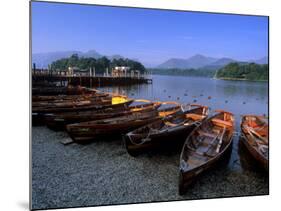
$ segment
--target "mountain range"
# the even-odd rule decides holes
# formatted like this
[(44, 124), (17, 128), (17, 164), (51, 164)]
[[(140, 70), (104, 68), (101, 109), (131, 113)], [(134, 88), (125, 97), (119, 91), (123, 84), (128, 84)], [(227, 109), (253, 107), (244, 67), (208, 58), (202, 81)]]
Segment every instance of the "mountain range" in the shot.
[(256, 60), (243, 61), (239, 61), (229, 58), (217, 58), (209, 57), (202, 55), (198, 54), (193, 56), (186, 59), (172, 58), (157, 66), (157, 68), (166, 69), (174, 68), (183, 69), (187, 69), (192, 68), (196, 69), (201, 68), (205, 68), (209, 69), (218, 68), (226, 65), (232, 62), (240, 62), (238, 63), (253, 62), (259, 64), (267, 64), (268, 62), (268, 57), (264, 57), (260, 59)]
[[(79, 57), (92, 57), (97, 59), (102, 57), (105, 56), (101, 54), (94, 50), (90, 50), (86, 52), (76, 51), (60, 51), (54, 52), (40, 53), (36, 53), (32, 54), (32, 63), (35, 63), (37, 68), (47, 68), (49, 64), (50, 64), (55, 61), (63, 58), (67, 58), (74, 54), (78, 54)], [(115, 59), (124, 58), (123, 56), (116, 54), (117, 55), (107, 56), (110, 60)]]
[[(157, 66), (155, 68), (167, 69), (172, 68), (185, 69), (192, 68), (196, 69), (200, 68), (213, 69), (219, 68), (228, 64), (232, 62), (242, 62), (229, 58), (217, 58), (205, 56), (200, 54), (197, 54), (193, 56), (186, 59), (176, 58), (172, 58)], [(103, 55), (94, 50), (90, 50), (86, 52), (78, 51), (62, 51), (43, 53), (36, 53), (32, 54), (32, 63), (36, 63), (36, 68), (47, 68), (49, 63), (50, 64), (58, 59), (67, 58), (74, 54), (78, 54), (79, 57), (92, 57), (97, 59), (106, 55)], [(257, 60), (253, 60), (245, 61), (243, 62), (253, 62), (259, 64), (264, 64), (268, 63), (268, 57), (264, 57)], [(111, 60), (114, 59), (124, 58), (123, 56), (116, 54), (117, 55), (105, 56)], [(138, 59), (133, 59), (136, 60)]]

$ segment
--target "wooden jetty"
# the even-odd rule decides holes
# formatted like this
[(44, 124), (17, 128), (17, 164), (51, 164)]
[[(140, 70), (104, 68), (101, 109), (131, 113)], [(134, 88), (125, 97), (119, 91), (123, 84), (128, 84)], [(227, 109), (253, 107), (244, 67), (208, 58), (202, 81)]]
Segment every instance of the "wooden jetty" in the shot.
[(141, 75), (130, 77), (132, 76), (117, 76), (119, 77), (107, 75), (103, 76), (81, 75), (68, 75), (63, 72), (55, 73), (45, 70), (38, 70), (34, 71), (33, 69), (32, 74), (32, 82), (35, 84), (46, 81), (46, 82), (51, 83), (58, 83), (62, 85), (70, 84), (75, 86), (78, 85), (89, 87), (110, 86), (123, 85), (146, 84), (150, 84), (152, 83), (152, 79), (146, 77)]

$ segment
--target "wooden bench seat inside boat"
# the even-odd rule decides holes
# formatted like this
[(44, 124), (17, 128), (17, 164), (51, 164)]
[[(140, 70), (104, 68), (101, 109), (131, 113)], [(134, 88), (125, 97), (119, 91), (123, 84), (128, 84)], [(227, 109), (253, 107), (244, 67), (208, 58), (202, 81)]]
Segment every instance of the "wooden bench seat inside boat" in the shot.
[(165, 124), (169, 126), (176, 126), (179, 125), (168, 121), (165, 121)]
[(194, 158), (197, 158), (197, 160), (206, 160), (207, 157), (212, 157), (216, 156), (213, 154), (209, 154), (207, 150), (203, 152), (197, 150), (189, 146), (188, 147), (189, 151), (190, 149), (190, 156), (192, 156), (192, 159), (189, 160), (194, 160)]
[(221, 127), (232, 127), (233, 126), (231, 122), (222, 120), (220, 119), (214, 118), (211, 120), (213, 124)]
[(186, 114), (186, 118), (190, 118), (196, 121), (199, 120), (203, 119), (205, 116), (203, 115), (191, 113), (190, 114)]

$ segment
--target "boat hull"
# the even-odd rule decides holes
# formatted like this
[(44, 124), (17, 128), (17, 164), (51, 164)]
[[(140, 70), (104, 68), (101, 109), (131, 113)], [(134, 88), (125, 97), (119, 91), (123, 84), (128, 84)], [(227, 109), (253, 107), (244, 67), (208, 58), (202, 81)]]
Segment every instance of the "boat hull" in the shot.
[(264, 116), (251, 115), (244, 115), (242, 118), (240, 128), (241, 126), (241, 132), (242, 136), (240, 140), (250, 154), (264, 170), (268, 171), (269, 167), (268, 154), (263, 154), (261, 150), (261, 147), (266, 147), (268, 151), (268, 122), (267, 124), (266, 119)]
[(153, 150), (170, 149), (170, 147), (182, 147), (183, 144), (186, 138), (189, 134), (195, 127), (195, 125), (191, 125), (187, 127), (182, 126), (174, 129), (162, 132), (154, 135), (150, 135), (149, 138), (150, 140), (145, 142), (141, 144), (133, 144), (128, 135), (123, 135), (123, 140), (125, 147), (127, 151), (131, 156), (135, 156), (146, 151)]
[(32, 95), (78, 95), (85, 94), (94, 93), (97, 91), (90, 89), (88, 89), (84, 87), (80, 87), (80, 86), (75, 87), (69, 86), (71, 87), (40, 87), (32, 88)]
[(251, 146), (247, 140), (247, 134), (244, 132), (242, 132), (243, 136), (240, 140), (245, 147), (249, 153), (259, 164), (264, 170), (268, 171), (269, 167), (269, 163), (267, 159), (266, 159)]
[[(38, 122), (41, 124), (45, 124), (46, 122), (45, 117), (47, 116), (46, 114), (58, 113), (65, 112), (71, 112), (88, 111), (92, 110), (96, 111), (100, 111), (106, 109), (112, 108), (113, 109), (123, 109), (121, 108), (127, 109), (129, 105), (134, 101), (132, 100), (128, 100), (127, 102), (113, 105), (111, 104), (97, 105), (93, 103), (92, 105), (81, 106), (75, 107), (62, 108), (40, 109), (32, 109), (32, 113), (35, 115), (32, 115), (32, 122), (36, 123)], [(64, 128), (64, 123), (60, 123), (59, 121), (57, 122), (58, 126), (58, 130)], [(50, 124), (51, 127), (54, 126), (55, 129), (56, 127), (57, 126), (53, 125)]]
[(65, 130), (66, 128), (65, 126), (68, 124), (83, 122), (98, 120), (107, 119), (109, 118), (120, 117), (133, 114), (134, 113), (138, 113), (156, 111), (160, 104), (156, 103), (150, 103), (148, 104), (142, 105), (132, 106), (121, 108), (112, 108), (100, 110), (92, 111), (70, 112), (54, 114), (50, 114), (45, 116), (45, 122), (47, 126), (51, 129), (58, 131), (59, 130)]
[(89, 126), (79, 126), (73, 125), (71, 124), (66, 126), (67, 131), (72, 139), (76, 142), (79, 143), (87, 143), (99, 138), (112, 138), (110, 137), (119, 138), (123, 134), (142, 126), (158, 120), (160, 118), (157, 116), (151, 118), (143, 120), (133, 121), (125, 121), (122, 123), (120, 123), (113, 125), (112, 124), (104, 125), (93, 124)]
[(184, 195), (188, 190), (188, 187), (192, 184), (193, 184), (196, 179), (201, 175), (205, 173), (207, 170), (214, 169), (220, 161), (227, 160), (230, 156), (232, 149), (232, 140), (230, 145), (222, 152), (216, 157), (203, 165), (199, 167), (186, 172), (182, 170), (180, 170), (179, 175), (179, 193), (180, 195)]

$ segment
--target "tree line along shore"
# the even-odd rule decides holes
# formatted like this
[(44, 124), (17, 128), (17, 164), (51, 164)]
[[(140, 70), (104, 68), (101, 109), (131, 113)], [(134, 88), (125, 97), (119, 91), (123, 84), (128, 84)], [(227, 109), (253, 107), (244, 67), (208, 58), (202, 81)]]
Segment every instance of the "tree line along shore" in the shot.
[(155, 68), (150, 68), (149, 70), (152, 74), (167, 75), (189, 76), (206, 77), (225, 80), (238, 80), (261, 81), (268, 81), (269, 75), (269, 71), (268, 64), (245, 63), (232, 62), (225, 66), (220, 68), (210, 67), (194, 69), (195, 68), (185, 69), (171, 68), (167, 69)]
[(118, 66), (124, 66), (128, 67), (132, 70), (139, 70), (141, 74), (142, 74), (147, 71), (143, 64), (137, 61), (125, 58), (115, 58), (111, 60), (104, 56), (100, 58), (86, 57), (80, 57), (76, 54), (74, 54), (68, 58), (64, 58), (57, 60), (53, 62), (49, 65), (49, 69), (54, 70), (65, 70), (69, 67), (76, 67), (80, 69), (81, 70), (88, 70), (91, 68), (95, 68), (96, 74), (100, 74), (105, 72), (106, 68), (110, 68)]
[(237, 62), (233, 62), (226, 65), (222, 67), (208, 67), (183, 69), (177, 68), (146, 68), (141, 62), (133, 60), (126, 58), (115, 58), (110, 60), (106, 56), (97, 59), (90, 57), (88, 58), (84, 57), (80, 57), (76, 54), (74, 54), (68, 58), (59, 59), (53, 62), (49, 65), (49, 69), (56, 70), (62, 70), (66, 69), (70, 66), (77, 67), (82, 70), (86, 70), (91, 68), (95, 68), (96, 73), (104, 73), (105, 69), (109, 67), (122, 66), (128, 67), (133, 70), (139, 70), (141, 74), (148, 72), (152, 74), (165, 75), (192, 76), (201, 77), (208, 77), (217, 79), (228, 80), (238, 80), (261, 81), (268, 81), (269, 75), (269, 69), (268, 64), (245, 63)]

